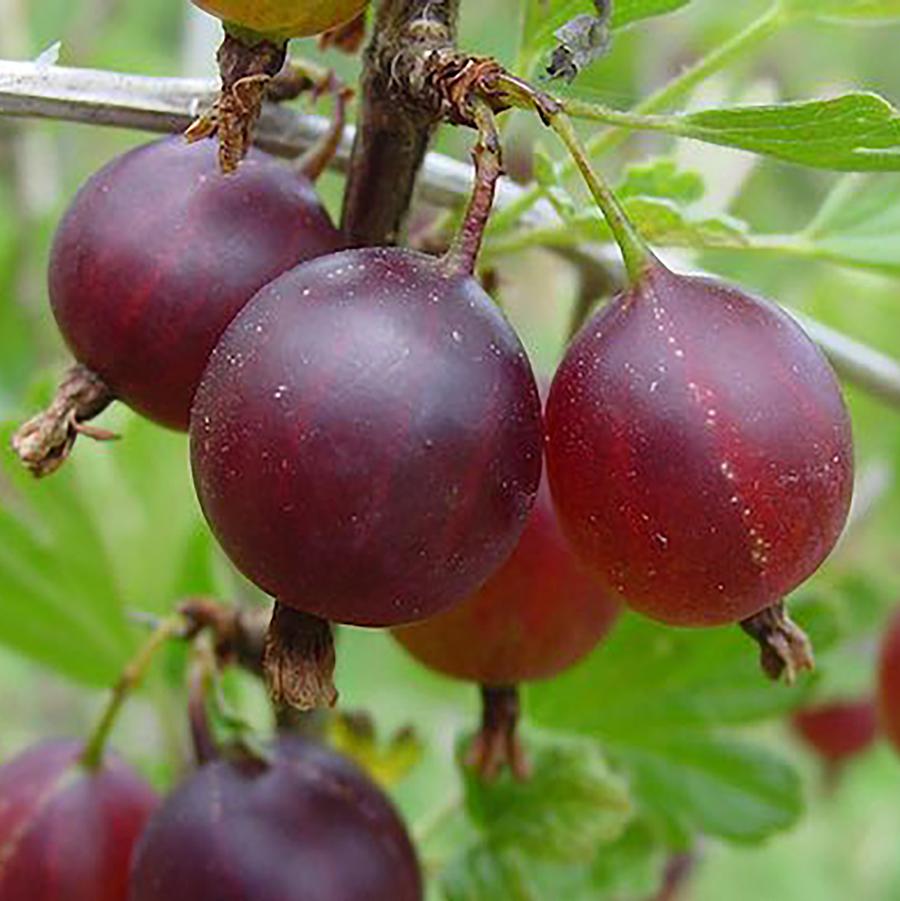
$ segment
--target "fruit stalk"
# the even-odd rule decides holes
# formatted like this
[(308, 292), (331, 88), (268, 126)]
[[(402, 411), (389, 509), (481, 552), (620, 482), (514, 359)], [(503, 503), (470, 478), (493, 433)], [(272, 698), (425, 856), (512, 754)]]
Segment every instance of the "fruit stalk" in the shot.
[(446, 272), (458, 275), (469, 275), (473, 274), (487, 224), (493, 205), (497, 183), (503, 172), (502, 161), (501, 141), (493, 113), (488, 104), (476, 97), (472, 102), (472, 111), (478, 130), (478, 140), (472, 152), (475, 169), (473, 190), (461, 226), (443, 259), (443, 266)]
[(126, 666), (113, 689), (112, 694), (81, 755), (81, 763), (88, 768), (95, 769), (101, 765), (107, 740), (120, 711), (125, 702), (139, 685), (159, 649), (170, 639), (176, 636), (184, 629), (185, 621), (179, 614), (163, 619), (131, 661)]
[(565, 113), (557, 112), (551, 117), (550, 124), (565, 145), (582, 175), (586, 184), (605, 217), (621, 250), (627, 273), (632, 284), (637, 282), (654, 257), (648, 246), (630, 220), (613, 192), (592, 165), (585, 149), (570, 119)]
[(192, 744), (196, 763), (201, 766), (219, 757), (218, 746), (211, 728), (207, 706), (207, 698), (212, 685), (217, 663), (208, 633), (197, 636), (193, 644), (188, 681), (188, 717)]
[(298, 170), (314, 183), (331, 162), (340, 144), (346, 125), (346, 113), (348, 101), (354, 93), (335, 76), (334, 72), (329, 71), (320, 86), (316, 88), (317, 92), (327, 92), (333, 97), (334, 109), (331, 123), (328, 129), (317, 142), (304, 153), (297, 164)]

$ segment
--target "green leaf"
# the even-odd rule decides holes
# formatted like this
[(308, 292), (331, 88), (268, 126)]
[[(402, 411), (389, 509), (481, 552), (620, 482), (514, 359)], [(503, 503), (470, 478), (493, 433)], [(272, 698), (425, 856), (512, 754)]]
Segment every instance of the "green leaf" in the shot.
[(441, 875), (441, 884), (446, 901), (507, 901), (514, 898), (523, 901), (620, 901), (625, 898), (646, 898), (654, 896), (660, 884), (667, 851), (656, 834), (646, 822), (635, 822), (614, 842), (598, 848), (593, 861), (580, 865), (568, 863), (552, 863), (514, 847), (501, 847), (485, 842), (474, 845), (455, 858)]
[(666, 628), (634, 615), (626, 614), (606, 641), (588, 659), (551, 682), (529, 685), (525, 694), (527, 712), (538, 725), (597, 738), (626, 773), (642, 812), (653, 812), (673, 837), (699, 830), (733, 840), (758, 840), (793, 823), (801, 809), (800, 789), (794, 772), (763, 749), (722, 742), (717, 730), (782, 715), (802, 701), (808, 679), (800, 689), (768, 682), (759, 670), (755, 646), (738, 629), (680, 630)]
[(700, 174), (693, 171), (680, 170), (673, 158), (661, 157), (628, 166), (616, 192), (620, 200), (638, 196), (670, 199), (683, 204), (695, 203), (704, 196), (705, 190), (704, 180)]
[(487, 844), (479, 844), (461, 854), (445, 868), (440, 877), (441, 890), (446, 901), (550, 901), (540, 891), (533, 878), (526, 858), (514, 849), (500, 849)]
[(643, 811), (655, 811), (672, 831), (701, 832), (736, 842), (757, 842), (776, 832), (787, 829), (798, 820), (803, 810), (802, 782), (795, 770), (765, 749), (701, 736), (694, 737), (682, 736), (674, 728), (670, 735), (612, 744), (609, 748), (628, 770), (633, 788)]
[(584, 661), (553, 680), (528, 686), (524, 694), (530, 716), (542, 726), (607, 740), (696, 731), (755, 722), (789, 711), (803, 698), (803, 688), (791, 688), (765, 680), (759, 669), (755, 646), (739, 629), (732, 627), (698, 630), (668, 628), (633, 614), (624, 614), (607, 640)]
[(532, 757), (533, 774), (528, 781), (521, 783), (508, 774), (488, 785), (465, 769), (466, 810), (492, 846), (517, 848), (529, 854), (551, 861), (584, 861), (592, 859), (599, 845), (617, 839), (627, 823), (632, 813), (628, 792), (622, 780), (609, 770), (598, 747), (592, 742), (576, 740), (566, 741), (556, 740), (552, 743), (532, 742), (528, 746)]
[[(663, 245), (694, 248), (743, 248), (751, 243), (745, 224), (730, 216), (723, 216), (693, 219), (675, 203), (661, 198), (631, 197), (623, 201), (626, 211), (643, 236), (651, 243)], [(587, 242), (608, 242), (613, 239), (607, 223), (600, 211), (591, 207), (568, 219), (563, 227), (553, 232), (541, 232), (543, 243), (555, 246), (572, 246)]]
[(73, 471), (62, 471), (46, 482), (39, 482), (25, 471), (8, 446), (15, 425), (7, 424), (0, 429), (0, 467), (6, 483), (0, 502), (0, 584), (4, 593), (0, 607), (0, 642), (70, 677), (91, 684), (104, 684), (112, 679), (126, 659), (132, 643), (122, 611), (117, 587), (109, 575), (108, 557), (94, 518), (82, 497)]
[(740, 149), (809, 167), (848, 171), (900, 171), (900, 115), (886, 100), (872, 93), (854, 92), (831, 99), (706, 110), (680, 117), (665, 118), (662, 130), (681, 136)]
[(848, 176), (841, 180), (823, 204), (815, 218), (797, 240), (806, 245), (814, 255), (837, 262), (883, 272), (890, 275), (900, 275), (900, 181), (895, 177), (876, 175), (872, 176)]
[(612, 28), (621, 28), (643, 19), (654, 17), (674, 12), (688, 5), (691, 0), (614, 0), (613, 6), (612, 23)]
[(47, 479), (35, 480), (8, 449), (13, 423), (0, 428), (0, 584), (3, 594), (0, 610), (0, 642), (70, 678), (94, 685), (110, 684), (129, 657), (141, 635), (128, 618), (128, 610), (167, 611), (183, 593), (213, 594), (221, 583), (215, 572), (213, 543), (198, 514), (188, 473), (185, 438), (158, 428), (122, 409), (102, 421), (122, 433), (122, 441), (98, 445), (82, 437), (67, 464)]
[(788, 0), (787, 9), (798, 14), (839, 22), (874, 24), (900, 18), (900, 0)]
[(645, 821), (633, 821), (616, 842), (602, 848), (589, 874), (584, 893), (584, 901), (609, 896), (615, 898), (654, 898), (660, 884), (666, 852), (658, 836)]

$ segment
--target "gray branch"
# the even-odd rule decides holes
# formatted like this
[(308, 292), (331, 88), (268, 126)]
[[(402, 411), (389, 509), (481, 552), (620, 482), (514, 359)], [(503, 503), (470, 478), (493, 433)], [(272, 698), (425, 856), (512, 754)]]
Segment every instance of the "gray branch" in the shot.
[[(182, 131), (201, 108), (210, 103), (218, 87), (212, 80), (149, 77), (0, 60), (0, 116), (39, 118), (127, 128), (159, 133)], [(900, 408), (900, 362), (893, 359), (806, 316), (795, 315), (824, 350), (841, 376), (891, 405)], [(257, 143), (269, 152), (284, 157), (294, 157), (314, 143), (328, 126), (322, 117), (300, 114), (285, 107), (266, 107), (257, 130)], [(472, 181), (472, 166), (437, 153), (428, 153), (419, 182), (419, 197), (436, 206), (457, 206), (468, 197)], [(569, 258), (596, 267), (599, 262), (608, 269), (618, 270), (617, 257), (603, 247), (587, 247), (566, 251)], [(561, 224), (549, 203), (536, 204), (523, 218), (523, 224), (537, 228)], [(348, 128), (333, 163), (338, 170), (346, 171), (353, 139), (353, 128)], [(503, 181), (498, 192), (498, 204), (507, 205), (523, 191), (510, 181)]]

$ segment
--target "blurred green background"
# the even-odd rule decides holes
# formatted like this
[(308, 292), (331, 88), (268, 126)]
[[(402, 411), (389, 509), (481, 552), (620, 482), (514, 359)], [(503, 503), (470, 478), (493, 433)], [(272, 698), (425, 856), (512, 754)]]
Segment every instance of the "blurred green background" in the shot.
[[(611, 764), (634, 788), (636, 819), (653, 837), (639, 844), (641, 870), (620, 846), (598, 860), (652, 874), (632, 887), (581, 889), (577, 897), (641, 898), (669, 849), (698, 846), (700, 862), (685, 897), (700, 901), (900, 899), (900, 758), (882, 743), (852, 764), (834, 791), (826, 794), (819, 766), (786, 729), (785, 712), (805, 699), (861, 695), (871, 691), (877, 639), (886, 615), (900, 595), (900, 413), (848, 385), (865, 496), (870, 502), (827, 567), (798, 592), (796, 610), (820, 645), (819, 674), (795, 689), (763, 685), (748, 641), (726, 630), (685, 636), (626, 619), (607, 651), (603, 648), (570, 678), (529, 692), (530, 736), (552, 729), (597, 737)], [(123, 432), (123, 442), (101, 447), (82, 441), (67, 469), (40, 486), (19, 472), (4, 449), (0, 484), (0, 753), (5, 757), (44, 735), (86, 732), (118, 670), (142, 635), (129, 612), (159, 613), (188, 593), (212, 593), (228, 599), (261, 600), (218, 556), (195, 509), (183, 440), (115, 409), (100, 422)], [(45, 266), (55, 223), (82, 180), (117, 153), (147, 138), (141, 134), (79, 125), (0, 120), (0, 418), (12, 423), (35, 409), (67, 362), (46, 301)], [(411, 723), (425, 746), (421, 761), (393, 789), (411, 824), (430, 835), (422, 854), (436, 869), (472, 838), (460, 823), (435, 832), (422, 825), (460, 792), (453, 760), (454, 738), (477, 718), (477, 692), (422, 672), (380, 633), (342, 630), (338, 682), (346, 707), (372, 711), (382, 736)], [(180, 0), (0, 0), (0, 58), (29, 59), (61, 40), (61, 63), (156, 75), (211, 75), (219, 25)], [(899, 24), (864, 28), (818, 22), (795, 25), (699, 89), (696, 105), (738, 100), (815, 97), (861, 86), (900, 102)], [(672, 258), (722, 273), (900, 359), (897, 280), (818, 262), (718, 251)], [(673, 152), (680, 166), (704, 173), (704, 211), (739, 215), (761, 233), (787, 233), (807, 223), (837, 178), (720, 149), (636, 136), (606, 166)], [(580, 80), (580, 94), (618, 107), (632, 104), (766, 6), (695, 0), (687, 8), (618, 33), (611, 53)], [(571, 267), (545, 251), (498, 257), (502, 300), (541, 369), (552, 372), (577, 286)], [(179, 681), (183, 656), (178, 648), (168, 651), (142, 698), (129, 707), (114, 737), (118, 748), (161, 785), (171, 780), (184, 758), (186, 735)], [(517, 52), (515, 0), (463, 3), (461, 45), (514, 63)], [(682, 739), (717, 736), (720, 725), (728, 738), (751, 739), (746, 757), (724, 755), (710, 766), (674, 753)], [(245, 714), (267, 726), (267, 708), (262, 690), (250, 677), (233, 676), (228, 688)], [(507, 127), (509, 146), (526, 157), (533, 143), (552, 144), (529, 118), (517, 113)], [(444, 129), (438, 148), (462, 158), (470, 136)], [(635, 721), (655, 724), (653, 779), (645, 740), (632, 742)], [(339, 209), (341, 179), (328, 175), (322, 188), (331, 210)], [(357, 61), (327, 53), (326, 60), (352, 80)], [(768, 753), (798, 769), (797, 793), (789, 770), (767, 770)], [(576, 898), (561, 879), (547, 898)], [(296, 54), (316, 55), (313, 42), (297, 42)]]

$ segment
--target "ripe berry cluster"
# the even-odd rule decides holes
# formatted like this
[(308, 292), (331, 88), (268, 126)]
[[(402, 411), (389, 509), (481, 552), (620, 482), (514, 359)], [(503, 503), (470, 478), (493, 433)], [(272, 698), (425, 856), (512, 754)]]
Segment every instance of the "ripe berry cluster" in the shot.
[[(331, 623), (392, 628), (398, 641), (426, 666), (484, 687), (484, 721), (470, 760), (488, 778), (506, 763), (522, 778), (529, 768), (516, 739), (517, 683), (554, 676), (590, 652), (609, 630), (622, 604), (669, 625), (699, 627), (738, 622), (760, 642), (765, 669), (774, 677), (811, 664), (806, 638), (785, 617), (781, 600), (818, 567), (839, 538), (853, 485), (850, 423), (835, 377), (819, 350), (785, 312), (729, 284), (670, 271), (626, 225), (614, 199), (600, 195), (628, 262), (630, 284), (580, 329), (559, 365), (543, 406), (531, 365), (514, 331), (473, 273), (501, 165), (491, 113), (479, 108), (475, 190), (458, 234), (440, 258), (398, 247), (348, 248), (319, 201), (309, 178), (254, 150), (233, 175), (221, 175), (213, 145), (168, 139), (135, 150), (109, 164), (82, 188), (58, 230), (50, 266), (50, 295), (58, 325), (79, 365), (51, 413), (26, 425), (16, 443), (38, 474), (58, 466), (86, 421), (114, 397), (165, 426), (189, 431), (191, 465), (200, 505), (225, 554), (244, 575), (277, 600), (265, 654), (273, 690), (303, 709), (333, 703)], [(419, 899), (422, 890), (414, 853), (400, 821), (366, 778), (317, 746), (283, 740), (261, 755), (237, 752), (204, 764), (154, 815), (139, 842), (130, 880), (132, 901), (205, 896), (214, 879), (218, 898)], [(48, 880), (56, 878), (53, 812), (76, 802), (98, 823), (84, 844), (57, 852), (78, 865), (116, 867), (104, 884), (124, 885), (128, 853), (152, 806), (149, 792), (108, 764), (86, 763), (71, 745), (35, 750), (15, 763), (47, 802), (0, 820), (11, 860), (31, 848), (14, 837), (34, 828)], [(300, 24), (282, 19), (250, 22), (256, 28), (295, 33)], [(233, 5), (201, 2), (230, 19)], [(111, 829), (117, 854), (99, 851)]]

